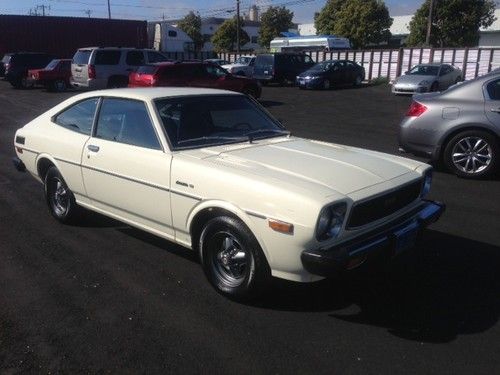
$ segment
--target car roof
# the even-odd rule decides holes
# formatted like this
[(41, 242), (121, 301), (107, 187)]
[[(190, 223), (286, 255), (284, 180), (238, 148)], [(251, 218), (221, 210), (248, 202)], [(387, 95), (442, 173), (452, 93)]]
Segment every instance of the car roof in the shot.
[(148, 87), (144, 88), (128, 88), (110, 89), (86, 92), (72, 97), (80, 100), (92, 97), (101, 96), (142, 100), (149, 101), (160, 98), (183, 96), (212, 95), (243, 95), (237, 92), (225, 90), (202, 88), (180, 87)]
[(436, 66), (438, 67), (442, 65), (447, 65), (449, 64), (435, 63), (421, 63), (423, 64), (418, 64), (414, 66)]

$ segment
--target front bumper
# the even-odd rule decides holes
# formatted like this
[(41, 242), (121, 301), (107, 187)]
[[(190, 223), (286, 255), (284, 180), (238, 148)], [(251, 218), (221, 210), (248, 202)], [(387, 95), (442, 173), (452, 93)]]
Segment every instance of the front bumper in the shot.
[(312, 274), (326, 277), (336, 275), (354, 265), (361, 264), (368, 256), (387, 251), (391, 257), (413, 246), (416, 238), (426, 226), (438, 220), (445, 209), (445, 204), (431, 201), (424, 201), (421, 205), (409, 213), (358, 237), (336, 245), (330, 248), (324, 249), (306, 250), (302, 252), (301, 257), (302, 263), (305, 269)]
[(308, 79), (300, 77), (301, 78), (296, 78), (296, 85), (301, 88), (312, 89), (314, 89), (322, 87), (323, 81), (323, 79), (319, 78), (312, 79), (308, 78)]
[(392, 85), (392, 93), (397, 94), (402, 94), (411, 95), (419, 93), (425, 93), (430, 91), (429, 87), (425, 86), (404, 85), (398, 84), (397, 83)]

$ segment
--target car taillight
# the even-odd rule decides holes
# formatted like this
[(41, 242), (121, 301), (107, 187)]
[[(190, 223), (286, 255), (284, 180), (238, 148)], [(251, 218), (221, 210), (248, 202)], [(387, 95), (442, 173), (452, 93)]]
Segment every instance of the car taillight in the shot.
[(406, 114), (407, 117), (418, 117), (424, 113), (427, 109), (427, 107), (419, 102), (413, 101), (410, 106)]
[(91, 79), (95, 79), (96, 77), (95, 66), (93, 65), (88, 65), (88, 78)]

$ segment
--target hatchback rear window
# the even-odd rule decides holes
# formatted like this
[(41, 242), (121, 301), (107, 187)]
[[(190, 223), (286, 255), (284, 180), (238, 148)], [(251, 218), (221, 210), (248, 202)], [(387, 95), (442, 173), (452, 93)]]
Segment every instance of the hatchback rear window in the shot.
[(102, 50), (96, 52), (95, 61), (95, 65), (117, 65), (119, 62), (121, 56), (121, 52), (118, 50)]
[(88, 64), (91, 53), (91, 51), (89, 50), (78, 50), (75, 54), (73, 58), (73, 63), (76, 64), (82, 65), (84, 64)]

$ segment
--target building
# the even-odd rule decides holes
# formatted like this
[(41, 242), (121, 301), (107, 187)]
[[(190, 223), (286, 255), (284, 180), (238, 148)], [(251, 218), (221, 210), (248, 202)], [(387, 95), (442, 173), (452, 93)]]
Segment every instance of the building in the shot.
[[(203, 36), (205, 42), (202, 51), (213, 51), (213, 45), (210, 41), (212, 37), (223, 22), (228, 19), (222, 18), (211, 17), (209, 18), (202, 19), (201, 32)], [(250, 42), (241, 47), (241, 51), (249, 50), (247, 51), (252, 51), (261, 47), (258, 43), (258, 36), (260, 28), (260, 21), (245, 20), (244, 23), (243, 30), (245, 30), (250, 38)], [(258, 10), (256, 15), (258, 16)]]

